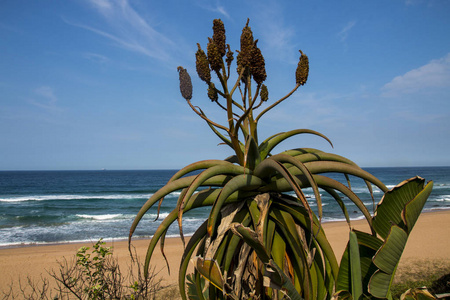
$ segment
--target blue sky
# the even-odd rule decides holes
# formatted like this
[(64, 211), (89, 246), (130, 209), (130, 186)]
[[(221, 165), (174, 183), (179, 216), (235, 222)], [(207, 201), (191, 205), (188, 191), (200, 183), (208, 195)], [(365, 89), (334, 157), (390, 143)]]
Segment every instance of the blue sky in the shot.
[(179, 93), (177, 66), (183, 66), (190, 72), (194, 86), (193, 104), (200, 106), (214, 120), (223, 124), (226, 116), (207, 98), (205, 86), (195, 73), (195, 55), (197, 41), (206, 49), (207, 37), (212, 36), (212, 19), (219, 18), (224, 20), (228, 42), (233, 50), (239, 49), (239, 37), (247, 18), (265, 58), (268, 77), (266, 81), (272, 102), (281, 97), (293, 88), (300, 49), (309, 56), (310, 66), (309, 80), (295, 95), (261, 119), (259, 130), (260, 140), (278, 132), (299, 128), (314, 129), (328, 136), (333, 141), (334, 149), (318, 137), (297, 136), (277, 147), (278, 151), (301, 147), (312, 147), (346, 156), (362, 166), (450, 166), (450, 2), (445, 0), (367, 1), (226, 1), (206, 0), (180, 1), (108, 0), (46, 1), (5, 0), (0, 2), (0, 170), (117, 169), (156, 169), (177, 168), (202, 159), (222, 159), (232, 154), (189, 108)]

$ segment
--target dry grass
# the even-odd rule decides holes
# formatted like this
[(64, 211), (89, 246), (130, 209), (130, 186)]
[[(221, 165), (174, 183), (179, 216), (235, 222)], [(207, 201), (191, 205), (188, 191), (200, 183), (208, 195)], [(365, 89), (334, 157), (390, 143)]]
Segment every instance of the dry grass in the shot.
[(173, 299), (175, 300), (182, 299), (179, 293), (178, 285), (176, 284), (177, 285), (172, 285), (164, 287), (161, 287), (156, 296), (156, 299), (154, 300), (164, 300)]
[(436, 281), (445, 275), (450, 274), (450, 261), (439, 259), (409, 259), (405, 260), (402, 260), (397, 270), (395, 278), (393, 283), (392, 292), (394, 299), (398, 299), (401, 294), (410, 288), (416, 288), (425, 286), (430, 289)]

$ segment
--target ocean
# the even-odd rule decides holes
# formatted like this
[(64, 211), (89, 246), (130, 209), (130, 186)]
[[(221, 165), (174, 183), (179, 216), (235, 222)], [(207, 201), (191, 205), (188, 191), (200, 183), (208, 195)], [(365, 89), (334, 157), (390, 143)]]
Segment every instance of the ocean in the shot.
[[(123, 171), (104, 170), (100, 171), (0, 171), (0, 247), (7, 247), (21, 245), (60, 243), (89, 241), (94, 242), (100, 238), (107, 240), (121, 240), (127, 238), (132, 221), (142, 205), (155, 192), (166, 183), (177, 170), (135, 170)], [(404, 180), (418, 175), (426, 179), (434, 181), (434, 188), (423, 211), (450, 209), (450, 167), (390, 167), (388, 168), (366, 168), (366, 170), (378, 177), (390, 188)], [(166, 197), (161, 208), (160, 218), (156, 222), (156, 208), (150, 210), (141, 222), (134, 235), (135, 238), (151, 237), (161, 220), (175, 207), (179, 192), (175, 192)], [(209, 208), (200, 208), (194, 211), (184, 214), (183, 229), (186, 235), (192, 234), (195, 230), (208, 216)], [(343, 216), (335, 201), (322, 192), (324, 222), (344, 220)], [(360, 197), (372, 212), (373, 210), (372, 201), (363, 181), (352, 177), (352, 188)], [(344, 199), (352, 219), (361, 219), (362, 215), (353, 208), (351, 202)], [(175, 223), (170, 229), (167, 236), (179, 236), (178, 227)], [(378, 190), (374, 190), (377, 203), (383, 194)], [(334, 177), (345, 183), (344, 177)], [(312, 191), (306, 190), (306, 194), (313, 196)], [(315, 208), (314, 200), (310, 205)]]

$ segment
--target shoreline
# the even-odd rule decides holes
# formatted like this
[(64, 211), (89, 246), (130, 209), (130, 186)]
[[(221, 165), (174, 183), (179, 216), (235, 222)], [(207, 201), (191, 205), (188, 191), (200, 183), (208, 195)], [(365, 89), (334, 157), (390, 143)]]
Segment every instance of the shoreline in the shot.
[[(59, 246), (62, 245), (71, 244), (88, 245), (95, 244), (98, 240), (90, 240), (85, 240), (65, 241), (45, 242), (25, 243), (5, 245), (0, 245), (0, 251), (4, 249), (24, 248), (31, 247)], [(422, 211), (421, 215), (426, 214), (431, 214), (444, 212), (448, 211), (450, 215), (450, 208), (437, 208), (432, 210)], [(107, 243), (128, 242), (128, 238), (107, 238), (102, 240)], [(337, 220), (322, 220), (322, 224), (327, 224), (346, 223), (346, 221), (341, 219)], [(132, 242), (142, 240), (151, 240), (152, 236), (146, 237), (140, 237), (132, 238)], [(365, 220), (362, 215), (361, 218), (355, 219), (351, 219), (351, 223), (362, 222)], [(181, 238), (177, 235), (171, 235), (166, 237), (166, 239), (178, 239)], [(193, 233), (191, 234), (185, 234), (184, 237), (189, 238)]]
[[(38, 244), (4, 247), (0, 247), (0, 293), (9, 290), (9, 285), (13, 282), (17, 283), (18, 279), (26, 280), (27, 275), (33, 279), (38, 280), (42, 277), (49, 278), (48, 271), (57, 270), (58, 262), (65, 258), (69, 260), (73, 258), (80, 247), (85, 246), (90, 246), (97, 241), (81, 242), (49, 244)], [(399, 270), (410, 264), (414, 264), (414, 261), (432, 259), (450, 262), (450, 214), (450, 209), (422, 212), (408, 240), (399, 265)], [(183, 250), (181, 239), (177, 237), (167, 237), (165, 244), (165, 251), (170, 267), (170, 275), (158, 246), (149, 264), (158, 273), (157, 277), (162, 279), (162, 286), (177, 284), (178, 269)], [(323, 222), (323, 227), (339, 262), (348, 240), (349, 228), (346, 221)], [(130, 262), (127, 240), (105, 241), (107, 246), (112, 246), (114, 257), (118, 259), (122, 272), (126, 272)], [(147, 248), (150, 239), (136, 238), (131, 243), (140, 261), (144, 261)], [(367, 221), (363, 220), (356, 220), (351, 222), (352, 227), (359, 230), (368, 231)]]

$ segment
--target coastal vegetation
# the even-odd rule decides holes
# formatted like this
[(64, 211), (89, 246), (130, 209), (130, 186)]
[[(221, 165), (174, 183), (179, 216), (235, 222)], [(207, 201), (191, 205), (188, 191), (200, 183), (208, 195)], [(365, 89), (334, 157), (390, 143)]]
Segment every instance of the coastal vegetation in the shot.
[[(270, 99), (269, 87), (264, 84), (267, 77), (264, 57), (248, 21), (242, 31), (239, 50), (234, 53), (226, 42), (225, 26), (221, 20), (217, 19), (213, 21), (213, 33), (204, 51), (199, 43), (196, 55), (196, 73), (206, 85), (206, 95), (225, 114), (224, 123), (214, 120), (194, 101), (191, 77), (185, 68), (178, 67), (181, 94), (192, 111), (199, 116), (222, 142), (232, 150), (232, 155), (224, 160), (204, 160), (186, 166), (178, 172), (142, 206), (130, 229), (129, 242), (142, 218), (153, 206), (160, 207), (165, 196), (175, 191), (181, 191), (176, 207), (164, 219), (154, 234), (149, 244), (143, 271), (147, 276), (152, 256), (159, 241), (164, 255), (164, 242), (170, 225), (177, 223), (185, 249), (181, 261), (179, 275), (179, 288), (182, 299), (333, 299), (392, 298), (391, 287), (401, 255), (412, 230), (432, 189), (433, 183), (418, 177), (407, 179), (390, 190), (378, 179), (347, 158), (320, 150), (307, 147), (301, 147), (278, 153), (273, 149), (284, 141), (294, 136), (312, 135), (325, 140), (332, 146), (331, 140), (322, 133), (309, 129), (296, 129), (275, 134), (263, 140), (258, 136), (258, 125), (266, 114), (285, 101), (308, 81), (310, 59), (301, 50), (297, 67), (292, 76), (293, 88), (279, 99)], [(322, 193), (327, 194), (338, 203), (349, 229), (348, 245), (342, 257), (337, 259), (322, 227), (323, 214)], [(200, 207), (210, 207), (209, 216), (186, 243), (183, 234), (183, 214)], [(368, 233), (353, 229), (344, 198), (350, 200), (365, 219), (369, 228)], [(372, 199), (362, 199), (352, 188), (352, 181), (364, 180)], [(375, 202), (374, 187), (383, 193), (374, 212), (370, 212), (365, 203), (369, 200)], [(414, 290), (411, 294), (428, 297), (427, 290)], [(191, 261), (194, 265), (194, 273), (188, 275), (188, 266)], [(307, 198), (305, 190), (314, 195)], [(338, 181), (335, 174), (342, 176)]]
[(125, 272), (121, 269), (117, 260), (113, 255), (113, 247), (107, 247), (101, 238), (92, 247), (82, 246), (70, 260), (66, 258), (58, 262), (59, 268), (48, 271), (51, 281), (41, 275), (40, 280), (27, 277), (25, 282), (17, 281), (18, 288), (11, 282), (9, 291), (3, 291), (2, 299), (38, 299), (42, 300), (53, 299), (125, 299), (129, 300), (140, 299), (149, 299), (156, 300), (161, 299), (162, 286), (161, 281), (154, 269), (144, 275), (139, 261), (136, 255), (132, 255), (129, 267)]

